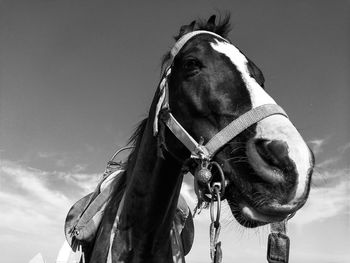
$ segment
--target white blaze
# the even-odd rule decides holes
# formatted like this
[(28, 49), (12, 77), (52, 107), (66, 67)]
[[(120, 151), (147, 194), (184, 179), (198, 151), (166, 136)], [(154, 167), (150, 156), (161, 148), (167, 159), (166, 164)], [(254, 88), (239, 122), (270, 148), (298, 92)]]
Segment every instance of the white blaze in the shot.
[[(283, 140), (289, 145), (289, 156), (295, 163), (299, 178), (298, 179), (298, 185), (296, 194), (294, 199), (296, 199), (304, 193), (306, 184), (307, 184), (308, 180), (307, 174), (310, 167), (310, 153), (306, 144), (299, 133), (290, 121), (285, 117), (281, 115), (272, 115), (257, 123), (256, 132), (256, 138), (261, 138), (271, 140)], [(241, 74), (243, 80), (248, 90), (253, 108), (265, 104), (277, 104), (265, 91), (249, 73), (247, 58), (232, 44), (215, 40), (217, 43), (210, 43), (213, 49), (227, 56)]]

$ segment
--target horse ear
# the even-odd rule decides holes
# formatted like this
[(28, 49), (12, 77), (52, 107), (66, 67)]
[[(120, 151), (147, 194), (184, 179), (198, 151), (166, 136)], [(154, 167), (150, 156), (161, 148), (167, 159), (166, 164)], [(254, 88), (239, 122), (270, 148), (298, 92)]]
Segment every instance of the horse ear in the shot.
[(189, 25), (189, 27), (191, 30), (192, 31), (193, 31), (196, 23), (196, 20), (193, 20)]
[(209, 30), (214, 30), (216, 26), (215, 24), (216, 16), (217, 15), (213, 15), (208, 19), (207, 24), (207, 26)]
[(193, 31), (196, 21), (195, 20), (193, 21), (188, 25), (183, 25), (180, 29), (179, 36), (181, 36), (188, 33)]
[(264, 88), (264, 85), (265, 79), (261, 71), (252, 61), (248, 59), (248, 64), (247, 64), (250, 75), (255, 79), (260, 86)]

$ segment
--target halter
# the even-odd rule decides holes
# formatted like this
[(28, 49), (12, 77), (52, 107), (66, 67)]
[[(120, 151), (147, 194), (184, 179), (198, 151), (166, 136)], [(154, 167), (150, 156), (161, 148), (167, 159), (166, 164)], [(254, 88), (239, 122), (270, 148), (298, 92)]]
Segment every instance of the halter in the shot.
[(170, 54), (169, 65), (165, 70), (159, 85), (159, 100), (156, 107), (156, 111), (153, 126), (154, 135), (157, 135), (158, 131), (159, 114), (161, 110), (166, 110), (167, 116), (163, 121), (171, 131), (191, 153), (191, 158), (196, 159), (210, 161), (218, 151), (221, 148), (243, 131), (254, 124), (269, 116), (277, 114), (288, 117), (284, 110), (276, 104), (266, 104), (253, 108), (249, 111), (243, 114), (228, 125), (214, 136), (204, 145), (202, 142), (198, 143), (183, 127), (176, 119), (171, 112), (169, 101), (168, 80), (171, 73), (174, 58), (188, 41), (195, 36), (202, 34), (208, 34), (228, 43), (230, 42), (219, 35), (209, 31), (201, 30), (197, 30), (186, 34), (179, 39), (171, 50)]
[(200, 159), (211, 160), (218, 150), (243, 131), (252, 125), (271, 115), (279, 114), (288, 118), (288, 116), (282, 108), (276, 104), (266, 104), (253, 108), (233, 121), (213, 137), (204, 145), (196, 141), (183, 127), (176, 119), (170, 111), (169, 101), (168, 80), (171, 74), (172, 64), (175, 57), (185, 44), (192, 38), (200, 34), (207, 34), (212, 35), (219, 39), (228, 43), (228, 40), (210, 31), (198, 30), (186, 34), (179, 39), (171, 50), (170, 54), (171, 54), (169, 65), (165, 70), (159, 86), (160, 97), (156, 107), (156, 112), (153, 127), (154, 135), (157, 135), (158, 131), (159, 112), (165, 109), (168, 113), (168, 117), (165, 121), (166, 125), (172, 132), (184, 145), (191, 153), (191, 157)]
[[(159, 85), (159, 100), (156, 106), (156, 111), (153, 126), (153, 132), (155, 137), (158, 133), (158, 129), (159, 115), (161, 110), (165, 110), (167, 114), (166, 118), (161, 119), (170, 130), (182, 143), (191, 153), (190, 159), (199, 160), (200, 166), (195, 175), (195, 182), (198, 181), (203, 184), (207, 184), (211, 193), (210, 206), (213, 212), (214, 201), (217, 201), (217, 212), (215, 221), (212, 213), (212, 222), (210, 230), (211, 244), (211, 254), (212, 262), (221, 262), (222, 255), (221, 254), (220, 242), (217, 241), (220, 230), (220, 225), (219, 221), (220, 213), (220, 197), (224, 190), (225, 184), (222, 171), (220, 165), (212, 161), (213, 158), (218, 151), (230, 141), (249, 127), (267, 117), (278, 114), (288, 118), (288, 116), (282, 108), (276, 104), (266, 104), (253, 108), (233, 121), (215, 135), (205, 144), (196, 141), (183, 127), (176, 119), (171, 112), (169, 101), (168, 81), (172, 68), (174, 59), (179, 52), (190, 39), (201, 34), (208, 34), (225, 42), (230, 43), (226, 39), (210, 31), (198, 30), (186, 34), (179, 39), (171, 50), (168, 66), (165, 70)], [(286, 221), (279, 223), (271, 223), (271, 229), (272, 233), (269, 235), (268, 250), (268, 261), (271, 263), (288, 263), (289, 240), (285, 233), (286, 227)], [(214, 183), (213, 187), (210, 186), (211, 174), (209, 167), (211, 165), (216, 166), (219, 171), (222, 178), (221, 183)]]

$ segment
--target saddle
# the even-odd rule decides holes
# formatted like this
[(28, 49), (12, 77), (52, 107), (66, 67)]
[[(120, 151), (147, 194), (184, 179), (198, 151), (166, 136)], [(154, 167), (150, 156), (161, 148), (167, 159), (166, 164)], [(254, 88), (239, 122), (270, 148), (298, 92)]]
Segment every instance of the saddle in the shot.
[(86, 243), (93, 242), (100, 224), (108, 201), (112, 192), (112, 181), (119, 180), (124, 170), (118, 169), (108, 175), (103, 177), (93, 192), (85, 196), (76, 202), (71, 208), (66, 216), (65, 225), (65, 233), (66, 239), (74, 251), (80, 243)]
[[(79, 252), (83, 246), (89, 245), (87, 246), (93, 245), (98, 230), (103, 217), (104, 212), (112, 193), (113, 188), (118, 184), (122, 176), (125, 171), (122, 164), (110, 161), (102, 178), (93, 192), (83, 197), (74, 204), (69, 211), (66, 217), (64, 229), (66, 239), (74, 252)], [(192, 247), (194, 235), (194, 226), (191, 212), (184, 198), (180, 194), (175, 215), (170, 233), (173, 255), (179, 254), (182, 255), (186, 255)]]

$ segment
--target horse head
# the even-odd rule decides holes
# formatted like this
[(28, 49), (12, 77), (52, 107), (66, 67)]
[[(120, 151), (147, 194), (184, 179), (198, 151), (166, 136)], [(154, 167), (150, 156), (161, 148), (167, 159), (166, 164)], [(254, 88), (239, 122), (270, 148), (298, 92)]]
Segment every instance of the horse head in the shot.
[[(161, 100), (162, 108), (168, 108), (177, 121), (194, 141), (200, 142), (204, 145), (242, 115), (265, 105), (277, 105), (275, 101), (264, 89), (264, 78), (260, 69), (226, 38), (228, 31), (228, 18), (216, 25), (214, 15), (205, 23), (193, 23), (182, 27), (175, 46), (166, 57), (166, 68), (160, 86), (168, 89)], [(294, 213), (304, 205), (308, 196), (314, 163), (313, 155), (300, 134), (283, 111), (268, 114), (250, 125), (237, 135), (218, 147), (209, 159), (220, 165), (219, 169), (212, 169), (212, 181), (220, 181), (220, 174), (219, 170), (223, 171), (226, 190), (224, 196), (227, 200), (233, 214), (239, 223), (247, 227), (253, 227), (282, 220)], [(166, 128), (164, 136), (168, 150), (178, 156), (189, 156), (189, 150)], [(206, 185), (199, 185), (202, 192), (207, 193)], [(164, 107), (164, 99), (168, 105)]]

